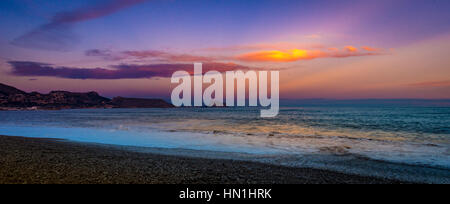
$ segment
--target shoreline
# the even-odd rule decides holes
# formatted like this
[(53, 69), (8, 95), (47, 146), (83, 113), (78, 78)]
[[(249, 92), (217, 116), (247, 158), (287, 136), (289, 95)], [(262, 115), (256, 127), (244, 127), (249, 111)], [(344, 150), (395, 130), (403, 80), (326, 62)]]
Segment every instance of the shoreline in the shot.
[(0, 136), (0, 183), (4, 184), (13, 183), (30, 183), (35, 184), (42, 183), (56, 184), (60, 183), (67, 184), (106, 184), (110, 183), (125, 184), (131, 183), (142, 184), (343, 184), (347, 183), (351, 184), (410, 183), (410, 182), (335, 172), (335, 171), (306, 168), (289, 167), (249, 161), (243, 161), (223, 159), (209, 159), (149, 153), (128, 150), (107, 145), (88, 144), (56, 139), (30, 138), (14, 136)]

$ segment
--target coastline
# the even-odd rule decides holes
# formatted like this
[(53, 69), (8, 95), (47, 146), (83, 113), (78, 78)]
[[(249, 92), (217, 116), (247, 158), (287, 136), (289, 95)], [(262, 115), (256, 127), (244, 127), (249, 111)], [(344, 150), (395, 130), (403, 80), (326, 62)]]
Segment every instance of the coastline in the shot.
[(393, 184), (409, 182), (349, 174), (311, 168), (302, 168), (281, 166), (256, 162), (221, 159), (208, 159), (140, 152), (123, 149), (112, 146), (72, 142), (65, 140), (18, 137), (14, 136), (0, 136), (0, 183), (5, 184), (41, 183), (56, 184), (60, 183), (67, 184), (107, 184), (111, 183), (118, 184), (232, 184), (377, 184), (384, 183)]

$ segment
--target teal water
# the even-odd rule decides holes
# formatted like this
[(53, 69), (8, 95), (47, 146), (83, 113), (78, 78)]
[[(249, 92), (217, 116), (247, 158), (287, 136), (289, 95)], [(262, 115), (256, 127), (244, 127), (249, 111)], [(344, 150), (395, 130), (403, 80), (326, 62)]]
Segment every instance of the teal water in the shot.
[(346, 105), (306, 105), (281, 108), (277, 118), (259, 118), (259, 108), (187, 108), (165, 109), (96, 109), (49, 111), (22, 111), (0, 112), (0, 134), (5, 135), (36, 137), (61, 138), (75, 141), (144, 147), (171, 148), (239, 153), (270, 156), (272, 158), (284, 158), (288, 155), (297, 156), (290, 163), (297, 161), (304, 164), (306, 156), (317, 155), (330, 155), (341, 158), (351, 155), (376, 160), (450, 170), (450, 107), (442, 106), (391, 105), (387, 106), (360, 105), (356, 106)]

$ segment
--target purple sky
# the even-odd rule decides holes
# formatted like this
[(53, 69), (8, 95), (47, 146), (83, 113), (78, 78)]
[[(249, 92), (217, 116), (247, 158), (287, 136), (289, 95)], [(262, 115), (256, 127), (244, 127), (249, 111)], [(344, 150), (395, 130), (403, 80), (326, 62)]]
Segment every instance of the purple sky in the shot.
[(193, 71), (193, 62), (204, 62), (206, 68), (221, 71), (240, 69), (280, 69), (280, 90), (282, 98), (450, 98), (450, 61), (447, 54), (450, 47), (450, 0), (421, 0), (371, 1), (357, 0), (327, 1), (271, 0), (95, 0), (65, 1), (47, 0), (2, 0), (0, 5), (0, 81), (25, 90), (47, 92), (51, 90), (89, 91), (93, 90), (108, 96), (168, 97), (173, 87), (168, 79), (175, 70)]

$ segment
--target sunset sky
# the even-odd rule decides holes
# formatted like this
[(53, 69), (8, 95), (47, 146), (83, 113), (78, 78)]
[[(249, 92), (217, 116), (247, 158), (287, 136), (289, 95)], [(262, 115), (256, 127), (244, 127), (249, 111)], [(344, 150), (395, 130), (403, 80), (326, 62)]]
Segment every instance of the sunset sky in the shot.
[(0, 5), (0, 82), (28, 91), (48, 92), (52, 90), (64, 90), (82, 92), (94, 90), (105, 96), (154, 97), (169, 97), (174, 85), (170, 85), (170, 76), (177, 70), (193, 71), (193, 62), (204, 62), (204, 70), (280, 70), (280, 97), (289, 99), (320, 98), (352, 99), (357, 98), (416, 98), (437, 99), (450, 98), (450, 1), (446, 0), (332, 0), (326, 1), (312, 0), (104, 0), (60, 1), (56, 0), (1, 0)]

